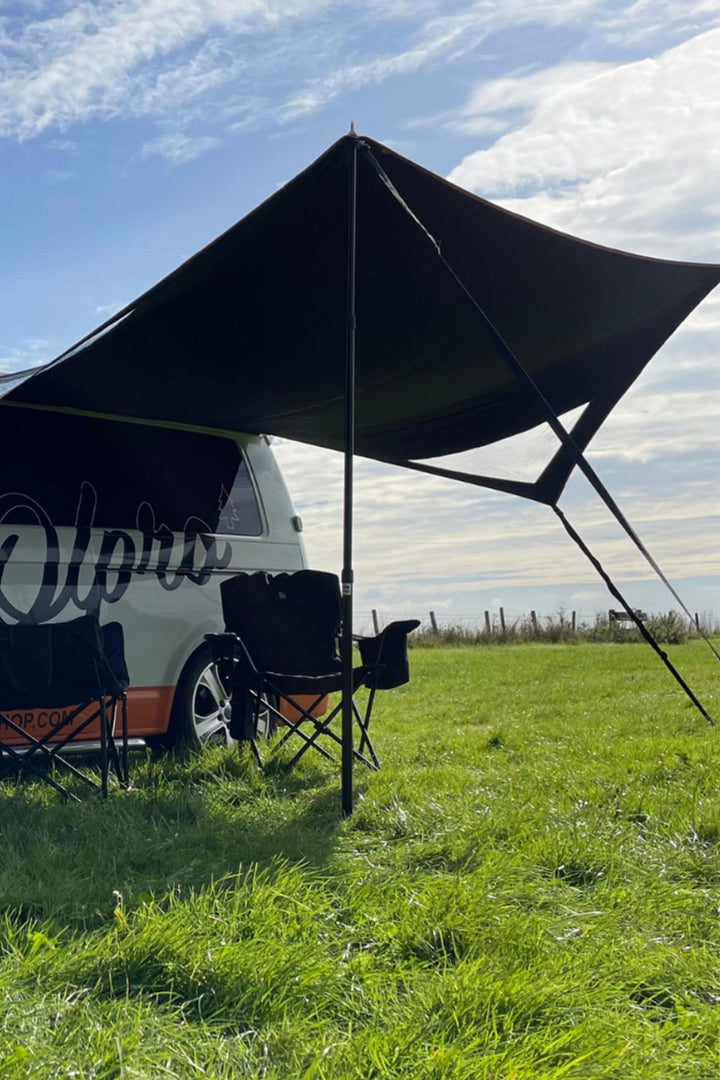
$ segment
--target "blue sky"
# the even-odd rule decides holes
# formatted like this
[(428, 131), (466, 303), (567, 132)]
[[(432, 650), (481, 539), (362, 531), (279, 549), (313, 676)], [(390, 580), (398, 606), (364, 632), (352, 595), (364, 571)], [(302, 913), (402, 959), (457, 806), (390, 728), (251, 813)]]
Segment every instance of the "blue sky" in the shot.
[[(655, 256), (720, 262), (720, 2), (716, 0), (366, 0), (98, 0), (94, 3), (6, 2), (0, 8), (0, 209), (3, 243), (0, 265), (0, 369), (18, 369), (51, 359), (222, 231), (309, 163), (354, 122), (357, 128), (459, 184), (547, 224), (605, 244)], [(441, 618), (461, 620), (501, 604), (511, 613), (573, 609), (588, 617), (609, 605), (607, 594), (546, 509), (474, 489), (360, 462), (357, 474), (357, 607), (393, 613), (435, 610)], [(591, 459), (693, 610), (720, 612), (718, 481), (720, 298), (712, 296), (658, 355), (591, 445)], [(312, 563), (338, 570), (340, 468), (332, 455), (284, 443), (276, 449), (305, 523)], [(638, 606), (661, 611), (672, 606), (582, 482), (572, 482), (564, 506)]]

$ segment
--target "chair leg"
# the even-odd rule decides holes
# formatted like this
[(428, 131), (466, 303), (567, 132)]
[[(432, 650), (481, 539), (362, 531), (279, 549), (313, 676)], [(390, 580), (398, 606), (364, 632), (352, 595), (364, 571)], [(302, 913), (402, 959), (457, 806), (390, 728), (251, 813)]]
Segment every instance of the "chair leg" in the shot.
[[(277, 753), (294, 734), (304, 742), (304, 746), (297, 752), (288, 764), (288, 768), (292, 767), (307, 749), (313, 746), (321, 756), (330, 761), (336, 760), (325, 748), (318, 744), (316, 740), (322, 729), (322, 723), (312, 714), (312, 710), (325, 695), (321, 695), (307, 711), (291, 698), (285, 699), (302, 714), (301, 719), (292, 723), (288, 722), (288, 729), (277, 744), (273, 748), (273, 753)], [(314, 731), (309, 735), (303, 730), (301, 725), (306, 722), (311, 723)], [(337, 713), (337, 708), (329, 715), (331, 720)]]
[(109, 739), (108, 726), (108, 712), (105, 697), (103, 696), (99, 699), (100, 713), (100, 731), (101, 753), (101, 791), (103, 799), (107, 797), (108, 789), (109, 755), (108, 742), (112, 742), (112, 735)]
[[(42, 738), (38, 740), (24, 732), (24, 739), (33, 744), (28, 752), (28, 757), (38, 751), (42, 752), (53, 764), (57, 763), (91, 787), (98, 788), (97, 782), (77, 768), (72, 762), (62, 756), (65, 746), (74, 739), (99, 716), (99, 709), (88, 717), (70, 734), (62, 738), (56, 744), (50, 741), (53, 735), (61, 733), (61, 727), (56, 727)], [(79, 706), (63, 723), (63, 728), (73, 723), (82, 710)]]
[[(97, 787), (96, 783), (78, 769), (70, 762), (59, 756), (59, 752), (69, 739), (64, 739), (57, 745), (49, 743), (51, 736), (58, 731), (57, 727), (52, 730), (41, 739), (37, 739), (11, 720), (9, 716), (3, 715), (3, 722), (20, 737), (28, 747), (27, 753), (19, 753), (9, 744), (4, 744), (4, 748), (20, 765), (21, 769), (32, 773), (58, 790), (68, 797), (75, 799), (66, 789), (52, 779), (46, 772), (42, 772), (33, 765), (31, 759), (38, 750), (52, 767), (56, 762), (63, 765), (68, 771), (92, 787)], [(71, 716), (70, 721), (74, 720), (80, 710), (76, 710)], [(86, 721), (82, 726), (86, 726), (90, 721)]]
[[(317, 696), (310, 706), (306, 708), (301, 706), (292, 697), (284, 699), (301, 713), (302, 719), (293, 723), (286, 721), (287, 729), (280, 739), (275, 748), (279, 750), (294, 734), (302, 734), (303, 737), (308, 738), (305, 733), (300, 731), (299, 725), (306, 721), (311, 723), (316, 726), (319, 722), (313, 714), (313, 710), (317, 707), (326, 695), (322, 694)], [(283, 718), (279, 710), (273, 709), (282, 720)]]
[(248, 691), (251, 695), (252, 705), (252, 717), (253, 737), (248, 740), (243, 740), (239, 742), (240, 748), (248, 742), (252, 754), (255, 760), (260, 773), (264, 775), (264, 768), (257, 741), (257, 733), (262, 697), (260, 692), (253, 693)]
[(257, 743), (255, 739), (250, 740), (250, 745), (251, 751), (255, 759), (260, 773), (264, 775), (264, 769), (263, 764)]
[[(324, 756), (334, 760), (317, 742), (318, 738), (322, 735), (326, 735), (342, 746), (342, 738), (331, 729), (330, 725), (341, 710), (342, 704), (341, 701), (321, 723), (315, 717), (311, 717), (315, 725), (315, 729), (309, 737), (303, 732), (298, 731), (305, 741), (305, 745), (299, 749), (287, 765), (288, 770), (294, 766), (297, 762), (311, 746)], [(354, 746), (353, 751), (353, 757), (371, 769), (379, 769), (379, 765), (373, 751), (374, 762), (369, 760)], [(356, 720), (360, 719), (354, 700), (352, 705)], [(371, 747), (368, 736), (367, 742)]]
[(111, 718), (109, 722), (108, 747), (109, 760), (108, 771), (114, 771), (119, 782), (123, 783), (123, 769), (121, 757), (118, 751), (115, 734), (117, 715), (117, 702), (113, 701), (111, 709)]
[(368, 730), (370, 720), (375, 698), (376, 691), (376, 687), (371, 687), (369, 693), (368, 699), (365, 710), (364, 717), (361, 716), (353, 701), (353, 706), (356, 718), (361, 734), (360, 743), (358, 748), (361, 754), (366, 746), (376, 769), (380, 770), (380, 763), (369, 735)]
[[(316, 698), (312, 705), (307, 710), (291, 697), (279, 698), (286, 701), (301, 714), (301, 719), (294, 722), (286, 721), (279, 710), (271, 705), (267, 706), (283, 723), (287, 724), (287, 729), (272, 749), (271, 753), (276, 754), (294, 734), (307, 744), (314, 745), (314, 737), (306, 734), (302, 729), (302, 724), (306, 722), (310, 723), (317, 727), (319, 722), (313, 715), (312, 711), (325, 695), (323, 694)], [(331, 754), (321, 746), (317, 745), (315, 747), (322, 756), (331, 761), (335, 760)]]
[[(317, 750), (317, 752), (327, 760), (332, 761), (336, 760), (331, 753), (315, 742), (319, 733), (316, 728), (311, 735), (307, 735), (300, 727), (298, 722), (294, 729), (273, 748), (272, 753), (278, 752), (291, 735), (297, 735), (305, 744), (302, 748), (302, 752), (312, 746)], [(290, 765), (295, 762), (297, 755), (292, 759)]]
[(127, 701), (127, 694), (123, 693), (121, 699), (122, 746), (122, 757), (123, 783), (129, 784), (128, 740), (128, 724)]
[(78, 802), (82, 801), (77, 796), (70, 792), (46, 772), (42, 772), (33, 765), (30, 761), (26, 760), (26, 756), (17, 751), (13, 747), (6, 744), (3, 749), (18, 765), (20, 774), (26, 771), (31, 773), (60, 793), (63, 797)]

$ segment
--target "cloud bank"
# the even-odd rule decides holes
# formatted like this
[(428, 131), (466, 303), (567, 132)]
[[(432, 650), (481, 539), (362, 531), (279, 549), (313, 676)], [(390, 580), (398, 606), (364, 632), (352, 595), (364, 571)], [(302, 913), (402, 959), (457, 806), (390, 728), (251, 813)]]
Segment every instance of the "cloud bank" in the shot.
[[(135, 123), (127, 154), (146, 171), (160, 158), (179, 169), (206, 155), (220, 155), (249, 132), (260, 130), (268, 137), (328, 116), (335, 105), (377, 102), (382, 123), (392, 101), (397, 117), (379, 136), (397, 146), (406, 135), (456, 148), (450, 179), (531, 218), (601, 243), (662, 257), (720, 261), (720, 205), (717, 194), (720, 111), (720, 7), (712, 0), (489, 0), (186, 0), (43, 1), (5, 8), (0, 17), (0, 139), (41, 144), (64, 158), (44, 174), (46, 190), (68, 187), (82, 168), (87, 125), (104, 125), (113, 132)], [(529, 591), (551, 580), (572, 596), (595, 598), (594, 575), (544, 508), (456, 484), (360, 462), (358, 466), (357, 564), (362, 596), (391, 610), (407, 610), (409, 594), (423, 605), (457, 611), (504, 597), (511, 588)], [(671, 575), (687, 577), (719, 574), (717, 542), (717, 436), (720, 407), (717, 367), (720, 298), (710, 298), (662, 351), (594, 440), (590, 454), (627, 513)], [(314, 562), (336, 570), (340, 562), (340, 465), (337, 457), (284, 443), (277, 451), (308, 527), (307, 542)], [(617, 576), (641, 580), (646, 573), (581, 484), (573, 482), (566, 497), (574, 518)], [(49, 358), (39, 337), (4, 347), (2, 364), (11, 369)]]
[[(492, 55), (500, 35), (532, 26), (551, 34), (562, 29), (578, 36), (578, 52), (587, 52), (590, 40), (600, 52), (635, 53), (718, 24), (716, 5), (702, 0), (623, 3), (604, 0), (434, 0), (369, 2), (320, 0), (101, 0), (70, 3), (66, 1), (13, 7), (0, 17), (0, 137), (31, 139), (89, 122), (139, 118), (184, 125), (183, 132), (198, 136), (197, 126), (228, 129), (239, 115), (243, 124), (284, 123), (324, 110), (335, 99), (425, 72), (475, 69), (484, 49)], [(562, 80), (577, 79), (578, 68), (602, 68), (602, 62), (576, 61), (514, 80), (498, 80), (477, 91), (464, 116), (465, 131), (486, 131), (507, 93), (507, 106), (531, 107)], [(170, 160), (179, 160), (168, 142)]]

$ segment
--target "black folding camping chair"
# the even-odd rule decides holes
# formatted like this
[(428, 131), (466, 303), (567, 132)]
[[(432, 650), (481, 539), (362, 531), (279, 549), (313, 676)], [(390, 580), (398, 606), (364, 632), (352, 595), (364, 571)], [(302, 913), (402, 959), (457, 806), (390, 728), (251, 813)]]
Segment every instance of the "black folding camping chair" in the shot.
[[(55, 778), (58, 766), (93, 787), (98, 787), (96, 780), (68, 759), (66, 751), (71, 741), (89, 737), (91, 725), (99, 725), (101, 781), (99, 786), (104, 797), (107, 793), (109, 773), (113, 770), (121, 783), (128, 781), (128, 742), (126, 692), (129, 680), (125, 659), (122, 627), (117, 621), (101, 627), (95, 615), (87, 614), (67, 623), (34, 625), (0, 625), (0, 759), (6, 757), (14, 761), (20, 772), (32, 773), (65, 796), (78, 799)], [(43, 710), (42, 722), (47, 728), (40, 738), (27, 729), (39, 718), (29, 710)], [(116, 734), (118, 710), (120, 714), (119, 740)]]
[[(342, 658), (338, 649), (343, 611), (338, 576), (321, 571), (305, 570), (273, 575), (262, 573), (237, 575), (220, 585), (226, 633), (207, 636), (222, 675), (232, 689), (231, 736), (250, 743), (258, 762), (257, 731), (261, 712), (286, 729), (273, 749), (274, 753), (295, 735), (303, 743), (287, 765), (293, 766), (310, 747), (332, 761), (334, 757), (320, 740), (343, 743), (331, 725), (342, 712), (342, 699), (321, 716), (327, 695), (343, 690)], [(407, 634), (419, 625), (419, 620), (392, 623), (374, 638), (359, 639), (362, 663), (352, 670), (352, 710), (361, 738), (353, 756), (370, 768), (380, 767), (368, 730), (376, 692), (408, 681)], [(365, 709), (358, 708), (354, 695), (362, 685), (370, 689)]]

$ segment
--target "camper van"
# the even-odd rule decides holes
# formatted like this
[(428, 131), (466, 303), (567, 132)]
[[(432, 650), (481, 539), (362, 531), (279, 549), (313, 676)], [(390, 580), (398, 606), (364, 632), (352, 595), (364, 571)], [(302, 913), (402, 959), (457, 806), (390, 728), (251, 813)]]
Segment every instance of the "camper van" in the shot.
[[(301, 527), (268, 441), (264, 436), (220, 436), (196, 430), (19, 407), (3, 408), (5, 457), (0, 505), (0, 622), (13, 623), (65, 622), (87, 612), (98, 613), (101, 623), (121, 622), (131, 685), (128, 696), (129, 735), (162, 749), (179, 742), (194, 744), (228, 740), (229, 704), (203, 635), (223, 629), (219, 583), (239, 571), (294, 571), (306, 566)], [(38, 710), (11, 715), (13, 720), (38, 738), (57, 717)]]

